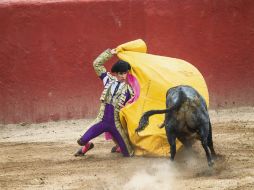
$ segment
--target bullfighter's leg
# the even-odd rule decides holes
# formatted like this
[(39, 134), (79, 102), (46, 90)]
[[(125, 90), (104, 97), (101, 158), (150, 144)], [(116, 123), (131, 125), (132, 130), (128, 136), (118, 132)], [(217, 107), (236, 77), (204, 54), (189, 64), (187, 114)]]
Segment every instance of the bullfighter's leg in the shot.
[(75, 156), (83, 156), (86, 152), (94, 147), (93, 143), (90, 143), (89, 141), (94, 138), (100, 135), (104, 132), (106, 131), (106, 130), (102, 122), (100, 122), (93, 125), (91, 126), (80, 139), (79, 138), (77, 142), (80, 146), (84, 146), (78, 150), (74, 155)]
[(116, 125), (111, 125), (108, 130), (115, 140), (116, 142), (119, 146), (124, 157), (125, 156), (127, 157), (130, 156), (128, 152), (128, 150), (122, 137), (118, 131), (117, 130), (115, 126)]
[(105, 132), (106, 132), (106, 128), (104, 126), (102, 122), (100, 122), (90, 127), (79, 140), (80, 143), (78, 144), (83, 145), (87, 144), (91, 139), (92, 139), (100, 135)]

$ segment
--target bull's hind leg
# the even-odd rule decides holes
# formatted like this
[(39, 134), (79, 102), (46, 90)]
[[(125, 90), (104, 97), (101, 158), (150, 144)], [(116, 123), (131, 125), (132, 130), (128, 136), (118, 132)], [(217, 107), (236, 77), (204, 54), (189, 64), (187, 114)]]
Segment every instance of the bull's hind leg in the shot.
[(213, 147), (212, 132), (211, 124), (209, 121), (209, 132), (207, 141), (209, 149), (210, 149), (212, 157), (212, 159), (217, 159), (217, 156), (215, 152)]
[(208, 165), (211, 167), (213, 164), (212, 157), (208, 147), (208, 142), (207, 142), (209, 131), (209, 123), (204, 123), (206, 124), (202, 124), (204, 125), (200, 127), (200, 132), (199, 130), (201, 143), (206, 153), (207, 161), (208, 161)]
[(184, 135), (185, 134), (178, 134), (177, 137), (179, 141), (183, 144), (186, 149), (190, 150), (192, 148), (192, 144), (191, 141), (186, 139)]
[(166, 128), (166, 133), (168, 141), (170, 145), (170, 160), (173, 161), (176, 153), (176, 135), (171, 129), (170, 123), (169, 125), (168, 123), (166, 127), (165, 130)]

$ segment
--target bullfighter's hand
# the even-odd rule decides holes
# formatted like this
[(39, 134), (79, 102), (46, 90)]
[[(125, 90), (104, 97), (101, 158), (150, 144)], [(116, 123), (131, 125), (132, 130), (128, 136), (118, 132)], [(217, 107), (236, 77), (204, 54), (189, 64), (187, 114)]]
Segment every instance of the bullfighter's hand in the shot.
[(118, 53), (117, 52), (115, 48), (113, 50), (112, 48), (110, 52), (112, 52), (110, 53), (114, 55)]

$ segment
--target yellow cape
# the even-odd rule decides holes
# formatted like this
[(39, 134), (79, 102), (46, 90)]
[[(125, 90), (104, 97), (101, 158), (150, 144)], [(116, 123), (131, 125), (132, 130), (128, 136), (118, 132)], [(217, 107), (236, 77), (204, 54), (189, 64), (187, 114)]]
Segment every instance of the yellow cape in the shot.
[[(130, 140), (135, 151), (135, 155), (166, 156), (169, 154), (169, 146), (164, 128), (161, 129), (157, 127), (164, 122), (164, 115), (156, 115), (151, 117), (149, 124), (146, 129), (138, 134), (135, 133), (136, 127), (137, 129), (140, 118), (144, 112), (153, 109), (166, 109), (166, 93), (169, 88), (179, 85), (188, 85), (194, 87), (204, 98), (208, 106), (209, 101), (208, 90), (204, 79), (200, 72), (192, 65), (184, 60), (173, 58), (149, 54), (146, 53), (147, 49), (145, 42), (141, 39), (133, 41), (121, 45), (116, 48), (119, 59), (129, 62), (132, 68), (130, 73), (135, 76), (139, 83), (140, 87), (140, 96), (134, 103), (126, 105), (120, 112), (120, 116), (122, 125), (127, 128)], [(177, 150), (183, 145), (177, 140)]]

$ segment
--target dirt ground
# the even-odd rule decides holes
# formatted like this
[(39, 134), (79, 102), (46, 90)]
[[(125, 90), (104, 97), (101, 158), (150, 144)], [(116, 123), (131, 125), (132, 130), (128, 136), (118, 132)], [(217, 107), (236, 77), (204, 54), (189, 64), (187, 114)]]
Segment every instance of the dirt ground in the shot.
[(89, 152), (86, 156), (77, 158), (72, 155), (79, 147), (76, 143), (76, 139), (85, 131), (91, 120), (78, 120), (32, 124), (23, 123), (16, 125), (0, 125), (0, 189), (83, 189), (87, 190), (91, 189), (98, 190), (151, 190), (158, 189), (162, 190), (195, 189), (205, 189), (250, 190), (254, 189), (254, 108), (236, 108), (238, 109), (216, 110), (211, 110), (210, 115), (213, 127), (213, 137), (215, 149), (220, 156), (212, 169), (208, 167), (204, 152), (199, 142), (195, 143), (194, 151), (189, 152), (184, 149), (176, 154), (176, 162), (172, 163), (166, 158), (157, 158), (139, 157), (125, 158), (116, 153), (110, 153), (113, 142), (105, 141), (103, 135), (94, 140), (95, 148)]

